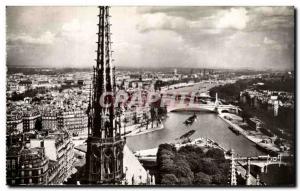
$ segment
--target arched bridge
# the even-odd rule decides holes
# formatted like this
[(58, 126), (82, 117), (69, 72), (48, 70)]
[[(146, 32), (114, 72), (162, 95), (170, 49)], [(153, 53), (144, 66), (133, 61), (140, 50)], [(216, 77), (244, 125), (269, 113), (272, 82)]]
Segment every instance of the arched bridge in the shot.
[(206, 111), (219, 113), (226, 112), (231, 112), (238, 113), (240, 109), (236, 106), (230, 105), (223, 105), (217, 104), (219, 105), (213, 104), (209, 104), (191, 103), (175, 103), (166, 107), (168, 112), (179, 111)]
[(249, 157), (238, 157), (234, 159), (242, 166), (246, 166), (250, 161), (250, 165), (252, 165), (257, 166), (261, 168), (261, 172), (265, 172), (267, 168), (268, 165), (273, 165), (278, 164), (279, 166), (282, 165), (286, 165), (286, 162), (282, 161), (282, 159), (281, 155), (275, 156), (277, 157), (272, 157), (268, 155), (265, 156)]

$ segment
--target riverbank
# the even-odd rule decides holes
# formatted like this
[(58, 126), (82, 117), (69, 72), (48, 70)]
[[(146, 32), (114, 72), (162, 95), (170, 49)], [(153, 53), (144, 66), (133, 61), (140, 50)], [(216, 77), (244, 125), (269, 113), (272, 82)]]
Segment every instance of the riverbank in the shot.
[[(178, 143), (174, 142), (170, 144), (174, 144), (177, 150), (178, 149), (181, 147), (187, 146), (189, 145), (193, 145), (201, 147), (204, 147), (217, 148), (221, 150), (225, 153), (227, 152), (227, 150), (216, 142), (208, 138), (204, 138), (200, 137), (195, 139), (190, 142), (186, 143)], [(141, 159), (141, 157), (145, 160), (151, 160), (156, 161), (156, 155), (158, 150), (157, 146), (156, 148), (142, 150), (134, 152), (134, 154), (137, 158)]]
[(140, 125), (135, 125), (127, 127), (125, 128), (131, 133), (125, 133), (125, 137), (128, 137), (140, 135), (156, 131), (164, 129), (164, 127), (163, 123), (162, 123), (157, 126), (153, 128), (149, 127), (150, 125), (144, 127), (140, 127)]
[(227, 119), (228, 117), (228, 115), (232, 115), (233, 114), (224, 113), (220, 113), (218, 116), (224, 121), (228, 124), (236, 131), (237, 131), (246, 138), (254, 143), (260, 148), (269, 152), (273, 152), (277, 153), (281, 151), (280, 150), (275, 144), (271, 143), (264, 143), (263, 141), (267, 139), (271, 139), (271, 138), (261, 134), (256, 134), (252, 133), (252, 135), (250, 131), (245, 130), (238, 125)]

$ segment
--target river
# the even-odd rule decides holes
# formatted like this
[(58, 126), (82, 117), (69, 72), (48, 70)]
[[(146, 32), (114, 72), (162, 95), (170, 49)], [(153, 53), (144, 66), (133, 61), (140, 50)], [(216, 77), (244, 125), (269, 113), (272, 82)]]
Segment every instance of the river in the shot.
[(183, 122), (194, 113), (184, 112), (172, 112), (168, 114), (168, 118), (164, 122), (164, 129), (148, 133), (127, 138), (127, 144), (132, 151), (144, 150), (154, 148), (159, 146), (159, 144), (166, 143), (170, 143), (175, 142), (175, 139), (178, 138), (187, 132), (191, 130), (197, 131), (190, 137), (193, 139), (201, 137), (207, 138), (211, 139), (215, 141), (221, 146), (226, 149), (233, 149), (235, 153), (236, 153), (242, 156), (252, 156), (265, 155), (267, 154), (257, 148), (254, 143), (250, 141), (243, 136), (234, 134), (228, 127), (229, 125), (220, 118), (215, 113), (201, 112), (196, 113), (197, 115), (197, 120), (190, 126), (185, 126)]

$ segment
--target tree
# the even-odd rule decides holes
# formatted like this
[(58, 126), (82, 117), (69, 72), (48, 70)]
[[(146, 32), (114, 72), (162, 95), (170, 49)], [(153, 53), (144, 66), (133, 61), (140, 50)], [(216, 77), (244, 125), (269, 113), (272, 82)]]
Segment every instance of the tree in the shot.
[(135, 111), (133, 114), (133, 118), (132, 119), (135, 125), (136, 124), (138, 123), (137, 115)]
[(208, 150), (206, 154), (206, 157), (217, 159), (224, 159), (224, 154), (222, 150), (216, 148), (212, 148)]
[(210, 184), (212, 180), (210, 176), (202, 172), (200, 172), (196, 174), (194, 180), (194, 184), (201, 185), (206, 185)]
[(191, 170), (185, 157), (180, 157), (178, 156), (174, 159), (176, 160), (175, 163), (176, 168), (175, 169), (175, 173), (174, 173), (179, 180), (179, 184), (185, 184), (189, 185), (192, 184), (194, 177), (193, 172)]
[(148, 129), (149, 121), (148, 116), (144, 111), (143, 116), (146, 126), (146, 129)]
[(200, 172), (200, 171), (204, 173), (209, 175), (213, 175), (219, 173), (220, 173), (220, 172), (217, 165), (216, 165), (215, 161), (209, 158), (201, 158), (203, 159), (199, 160), (198, 167), (197, 171)]
[(174, 145), (166, 144), (161, 144), (158, 149), (157, 156), (157, 184), (175, 184), (186, 185), (199, 184), (203, 185), (210, 184), (220, 184), (225, 185), (227, 180), (230, 165), (229, 161), (224, 158), (224, 153), (219, 149), (211, 148), (205, 154), (202, 147), (194, 146), (186, 146), (182, 147), (177, 151)]
[(156, 114), (155, 109), (153, 105), (152, 104), (150, 109), (151, 123), (151, 128), (153, 128), (153, 124), (155, 119), (156, 119)]
[(228, 172), (227, 174), (223, 174), (219, 173), (220, 174), (216, 174), (212, 176), (212, 182), (210, 183), (214, 184), (223, 185), (227, 185), (228, 183)]
[(173, 174), (166, 174), (162, 175), (162, 177), (161, 184), (172, 185), (174, 185), (178, 183), (178, 181), (177, 177)]
[(161, 80), (157, 80), (154, 84), (154, 88), (156, 92), (156, 90), (161, 90), (162, 85), (163, 87), (163, 82)]
[(129, 122), (126, 116), (123, 120), (124, 126), (127, 126), (125, 125)]

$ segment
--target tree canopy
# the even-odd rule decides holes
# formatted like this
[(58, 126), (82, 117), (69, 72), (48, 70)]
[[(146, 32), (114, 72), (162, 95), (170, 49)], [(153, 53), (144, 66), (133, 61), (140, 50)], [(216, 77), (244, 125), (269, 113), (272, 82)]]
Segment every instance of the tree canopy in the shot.
[(224, 185), (228, 183), (230, 164), (228, 160), (225, 160), (223, 151), (218, 149), (214, 148), (205, 149), (201, 147), (188, 145), (189, 146), (184, 146), (177, 150), (174, 145), (168, 144), (161, 144), (158, 149), (157, 156), (157, 165), (158, 169), (157, 178), (157, 183), (160, 184), (175, 185), (173, 184), (186, 185), (207, 185), (209, 184)]

